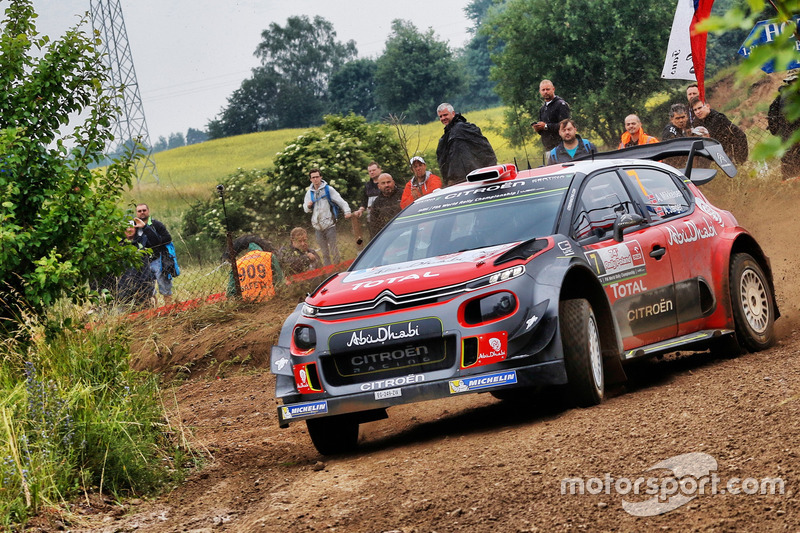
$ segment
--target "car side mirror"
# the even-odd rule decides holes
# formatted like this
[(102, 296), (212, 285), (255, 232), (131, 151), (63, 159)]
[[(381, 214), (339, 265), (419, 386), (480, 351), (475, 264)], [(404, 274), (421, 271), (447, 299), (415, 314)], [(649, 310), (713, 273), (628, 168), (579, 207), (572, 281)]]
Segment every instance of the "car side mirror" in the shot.
[(646, 221), (643, 217), (637, 214), (629, 213), (619, 215), (616, 219), (613, 226), (613, 237), (616, 242), (623, 242), (623, 233), (626, 228), (642, 225)]

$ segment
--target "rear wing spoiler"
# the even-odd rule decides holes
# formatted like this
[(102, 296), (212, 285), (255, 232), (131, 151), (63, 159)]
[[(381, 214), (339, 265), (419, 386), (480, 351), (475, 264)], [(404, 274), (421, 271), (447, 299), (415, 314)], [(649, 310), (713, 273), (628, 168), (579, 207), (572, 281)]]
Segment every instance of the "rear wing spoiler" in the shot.
[(719, 141), (714, 139), (692, 137), (690, 138), (678, 138), (652, 144), (638, 145), (633, 147), (604, 152), (599, 152), (577, 157), (572, 161), (607, 159), (643, 159), (656, 161), (675, 156), (688, 156), (687, 165), (684, 171), (685, 176), (697, 184), (706, 183), (712, 179), (716, 171), (711, 169), (693, 169), (696, 177), (692, 178), (694, 156), (698, 155), (716, 162), (726, 175), (732, 178), (737, 175), (737, 169), (724, 151)]

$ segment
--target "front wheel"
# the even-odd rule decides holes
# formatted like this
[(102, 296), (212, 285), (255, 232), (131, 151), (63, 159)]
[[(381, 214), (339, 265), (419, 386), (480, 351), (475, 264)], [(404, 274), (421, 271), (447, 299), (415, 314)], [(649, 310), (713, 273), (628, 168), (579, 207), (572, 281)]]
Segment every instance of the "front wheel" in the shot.
[(306, 421), (308, 432), (313, 444), (321, 455), (332, 455), (353, 452), (357, 447), (359, 428), (359, 422), (351, 415), (336, 415), (328, 417), (310, 419)]
[(759, 351), (769, 347), (775, 342), (774, 324), (775, 320), (774, 305), (774, 296), (770, 285), (763, 271), (757, 262), (747, 253), (737, 253), (732, 256), (730, 268), (730, 294), (737, 339), (740, 345), (751, 351)]
[(604, 376), (600, 338), (596, 318), (588, 301), (584, 299), (561, 300), (559, 312), (562, 342), (569, 387), (577, 405), (586, 407), (598, 404), (602, 401), (604, 394)]

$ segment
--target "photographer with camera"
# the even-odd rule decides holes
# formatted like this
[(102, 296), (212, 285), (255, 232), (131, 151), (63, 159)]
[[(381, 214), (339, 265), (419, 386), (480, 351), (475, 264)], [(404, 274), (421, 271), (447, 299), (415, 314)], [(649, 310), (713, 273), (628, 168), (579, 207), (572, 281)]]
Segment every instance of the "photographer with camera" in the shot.
[(138, 236), (142, 238), (142, 243), (145, 248), (152, 250), (150, 258), (150, 269), (157, 280), (158, 291), (163, 297), (165, 306), (172, 303), (172, 278), (176, 273), (174, 260), (167, 251), (167, 245), (172, 242), (172, 237), (163, 223), (151, 217), (148, 205), (143, 203), (136, 206), (136, 217), (133, 221)]

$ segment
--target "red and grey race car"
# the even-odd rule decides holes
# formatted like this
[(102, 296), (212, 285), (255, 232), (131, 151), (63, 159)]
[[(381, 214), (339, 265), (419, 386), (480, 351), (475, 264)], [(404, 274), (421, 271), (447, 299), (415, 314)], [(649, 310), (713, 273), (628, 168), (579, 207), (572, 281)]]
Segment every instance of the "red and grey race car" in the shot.
[[(695, 156), (714, 160), (731, 178), (737, 171), (715, 140), (679, 139), (595, 155), (585, 160), (518, 172), (512, 164), (472, 171), (467, 182), (423, 196), (395, 217), (345, 271), (326, 280), (288, 317), (271, 355), (281, 427), (305, 420), (314, 445), (323, 454), (341, 453), (357, 447), (359, 423), (385, 418), (389, 406), (476, 392), (491, 392), (498, 396), (542, 385), (566, 385), (576, 405), (589, 406), (602, 401), (607, 383), (625, 381), (625, 361), (676, 350), (716, 348), (760, 350), (774, 343), (774, 323), (778, 315), (769, 261), (758, 244), (730, 213), (712, 206), (697, 186), (712, 179), (717, 170), (692, 168)], [(684, 172), (656, 161), (682, 155), (690, 162)]]

